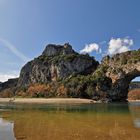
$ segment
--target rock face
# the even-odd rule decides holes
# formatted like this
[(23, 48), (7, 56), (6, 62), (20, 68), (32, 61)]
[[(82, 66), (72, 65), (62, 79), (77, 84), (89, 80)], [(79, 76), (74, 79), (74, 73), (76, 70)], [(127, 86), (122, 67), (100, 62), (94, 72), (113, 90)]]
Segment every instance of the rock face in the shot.
[(7, 81), (2, 83), (1, 81), (0, 85), (0, 91), (10, 88), (16, 87), (17, 86), (18, 78), (14, 78), (16, 79), (10, 79)]
[[(27, 63), (21, 70), (20, 77), (16, 79), (11, 79), (4, 83), (0, 83), (0, 92), (5, 89), (10, 88), (16, 87), (16, 89), (23, 89), (23, 87), (30, 88), (30, 85), (33, 84), (32, 90), (35, 89), (35, 84), (44, 84), (48, 86), (43, 88), (41, 92), (45, 92), (45, 96), (44, 94), (43, 97), (51, 97), (57, 96), (68, 97), (74, 97), (91, 98), (97, 100), (108, 102), (109, 101), (126, 101), (128, 92), (130, 81), (136, 77), (140, 76), (140, 49), (136, 51), (130, 51), (123, 53), (114, 55), (113, 57), (108, 56), (104, 57), (100, 65), (99, 66), (99, 62), (94, 59), (94, 57), (90, 57), (89, 55), (79, 54), (72, 49), (72, 46), (67, 43), (63, 45), (57, 45), (51, 44), (47, 45), (45, 49), (41, 55), (33, 60)], [(39, 93), (37, 88), (35, 92)], [(42, 98), (42, 93), (41, 96)]]
[(106, 56), (103, 60), (101, 66), (102, 67), (106, 67), (106, 69), (105, 73), (102, 73), (106, 76), (112, 79), (112, 86), (109, 92), (109, 94), (110, 98), (114, 101), (119, 101), (127, 99), (127, 96), (130, 82), (136, 77), (140, 76), (140, 50), (136, 51), (130, 51), (123, 53), (114, 55), (113, 57)]
[(72, 46), (68, 43), (63, 44), (65, 45), (59, 45), (51, 44), (47, 45), (47, 46), (43, 52), (42, 55), (47, 56), (52, 56), (61, 55), (72, 54), (76, 52), (72, 49)]
[(79, 74), (87, 74), (95, 71), (99, 63), (97, 61), (96, 62), (94, 58), (87, 55), (82, 55), (75, 52), (69, 44), (59, 45), (57, 45), (49, 44), (43, 52), (42, 55), (30, 62), (29, 62), (22, 68), (18, 82), (18, 87), (24, 86), (28, 86), (29, 84), (36, 83), (49, 83), (47, 82), (62, 80), (72, 75)]

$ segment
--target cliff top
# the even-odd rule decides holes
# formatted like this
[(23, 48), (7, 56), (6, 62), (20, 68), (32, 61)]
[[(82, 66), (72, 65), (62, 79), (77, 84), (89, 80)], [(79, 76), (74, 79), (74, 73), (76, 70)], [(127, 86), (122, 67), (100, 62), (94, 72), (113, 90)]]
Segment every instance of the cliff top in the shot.
[(65, 45), (58, 45), (52, 44), (48, 44), (42, 54), (43, 55), (48, 56), (63, 55), (76, 53), (72, 48), (72, 46), (68, 43), (63, 44)]

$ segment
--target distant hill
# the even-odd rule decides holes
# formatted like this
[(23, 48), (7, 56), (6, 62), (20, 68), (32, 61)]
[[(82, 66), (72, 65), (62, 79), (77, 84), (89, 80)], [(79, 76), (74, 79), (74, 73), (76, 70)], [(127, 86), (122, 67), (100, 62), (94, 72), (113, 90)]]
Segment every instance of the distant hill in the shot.
[(131, 82), (129, 88), (130, 90), (140, 88), (140, 81), (133, 81), (135, 82)]

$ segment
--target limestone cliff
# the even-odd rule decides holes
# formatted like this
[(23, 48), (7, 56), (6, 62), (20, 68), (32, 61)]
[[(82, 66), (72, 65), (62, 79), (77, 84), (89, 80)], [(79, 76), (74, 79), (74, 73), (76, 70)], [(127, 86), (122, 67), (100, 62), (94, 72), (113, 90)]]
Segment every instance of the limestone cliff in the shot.
[(92, 57), (91, 57), (88, 55), (84, 55), (76, 53), (69, 44), (59, 45), (49, 44), (43, 52), (42, 55), (29, 62), (22, 68), (18, 82), (18, 87), (27, 86), (30, 84), (35, 83), (47, 83), (52, 81), (56, 81), (65, 79), (70, 76), (78, 74), (82, 74), (86, 75), (87, 74), (95, 71), (99, 63)]
[(69, 43), (62, 45), (57, 45), (51, 44), (47, 45), (45, 49), (41, 55), (33, 60), (27, 63), (21, 70), (19, 78), (15, 79), (9, 81), (4, 83), (0, 83), (0, 92), (6, 89), (15, 87), (15, 91), (13, 95), (21, 95), (33, 97), (72, 97), (91, 98), (95, 100), (106, 102), (111, 101), (125, 101), (127, 98), (128, 91), (131, 80), (140, 75), (140, 49), (136, 51), (130, 51), (112, 56), (112, 57), (108, 56), (104, 57), (100, 64), (92, 57), (87, 54), (80, 54), (74, 51)]
[[(98, 71), (102, 70), (101, 71), (101, 75), (103, 76), (103, 75), (109, 78), (111, 78), (112, 82), (112, 86), (109, 92), (108, 93), (111, 99), (115, 101), (125, 100), (127, 97), (129, 86), (130, 82), (136, 77), (140, 76), (140, 50), (135, 51), (134, 49), (134, 51), (130, 51), (123, 53), (114, 55), (113, 57), (109, 57), (109, 56), (104, 57), (101, 64), (97, 70)], [(102, 68), (103, 69), (105, 70), (103, 72)]]

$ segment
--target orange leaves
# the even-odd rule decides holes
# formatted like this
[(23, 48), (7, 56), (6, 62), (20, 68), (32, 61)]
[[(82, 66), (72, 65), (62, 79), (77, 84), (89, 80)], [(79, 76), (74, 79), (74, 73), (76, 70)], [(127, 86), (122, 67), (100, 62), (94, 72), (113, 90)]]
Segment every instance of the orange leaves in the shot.
[(140, 100), (140, 89), (135, 89), (130, 91), (129, 91), (128, 95), (128, 99), (131, 100)]
[(57, 90), (57, 96), (66, 96), (67, 92), (67, 89), (63, 86), (65, 85), (60, 85)]
[(9, 88), (4, 90), (0, 93), (0, 97), (3, 98), (9, 98), (13, 96), (13, 91)]
[(44, 84), (36, 84), (29, 86), (29, 88), (27, 90), (27, 94), (28, 92), (29, 96), (34, 97), (44, 97), (46, 92), (49, 90), (47, 86)]

